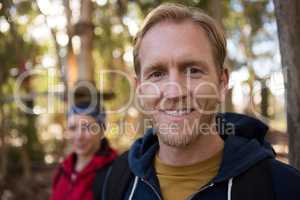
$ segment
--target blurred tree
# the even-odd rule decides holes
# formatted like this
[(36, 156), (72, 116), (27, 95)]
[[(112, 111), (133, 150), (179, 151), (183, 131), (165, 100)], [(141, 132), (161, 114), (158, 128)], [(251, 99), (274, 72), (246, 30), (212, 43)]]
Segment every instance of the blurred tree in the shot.
[[(229, 15), (225, 19), (225, 25), (229, 46), (228, 50), (229, 54), (229, 63), (232, 71), (237, 71), (244, 68), (248, 71), (249, 78), (243, 83), (249, 87), (249, 102), (245, 110), (248, 114), (258, 114), (266, 120), (270, 118), (269, 109), (269, 98), (272, 96), (266, 84), (270, 77), (260, 74), (261, 71), (267, 71), (268, 67), (265, 63), (268, 60), (273, 60), (275, 53), (273, 49), (266, 51), (257, 51), (257, 46), (261, 45), (262, 41), (265, 42), (271, 41), (275, 43), (276, 39), (271, 35), (266, 27), (273, 23), (274, 19), (274, 12), (270, 7), (270, 1), (267, 0), (257, 1), (237, 0), (233, 0), (229, 2), (230, 8)], [(257, 92), (260, 98), (259, 106), (255, 104), (254, 97)], [(258, 83), (260, 87), (260, 92), (255, 90)], [(263, 62), (259, 62), (260, 66), (256, 63), (257, 59)], [(234, 51), (234, 56), (231, 52)]]
[(287, 122), (287, 129), (289, 136), (289, 160), (292, 165), (299, 169), (300, 169), (300, 129), (299, 125), (300, 113), (300, 47), (300, 4), (298, 0), (274, 0), (277, 21), (281, 55), (282, 65), (284, 73), (286, 94)]
[(78, 74), (78, 79), (81, 80), (90, 81), (94, 81), (94, 60), (92, 56), (93, 41), (94, 31), (94, 26), (92, 22), (92, 19), (94, 12), (93, 2), (90, 0), (81, 0), (80, 18), (78, 23), (76, 25), (76, 34), (80, 36), (80, 43), (81, 45), (79, 57)]
[[(28, 70), (33, 68), (38, 58), (42, 52), (42, 47), (40, 46), (34, 41), (28, 38), (24, 39), (24, 34), (27, 24), (22, 24), (17, 20), (19, 16), (25, 16), (29, 22), (37, 15), (31, 5), (31, 1), (22, 1), (16, 4), (9, 0), (1, 2), (0, 15), (2, 22), (7, 24), (7, 31), (0, 32), (0, 47), (1, 45), (0, 56), (1, 60), (3, 61), (1, 65), (0, 94), (4, 105), (1, 105), (1, 118), (3, 119), (1, 125), (1, 146), (3, 155), (1, 156), (2, 160), (1, 165), (2, 163), (3, 177), (6, 174), (8, 167), (14, 158), (6, 154), (10, 152), (8, 148), (12, 148), (12, 144), (7, 143), (12, 136), (13, 131), (17, 131), (18, 135), (17, 138), (23, 142), (21, 144), (22, 150), (18, 152), (21, 156), (21, 163), (25, 177), (29, 178), (31, 170), (31, 162), (42, 162), (43, 160), (42, 149), (40, 145), (35, 127), (35, 116), (31, 114), (21, 112), (13, 105), (8, 105), (14, 102), (11, 100), (5, 101), (3, 97), (8, 96), (12, 96), (16, 79), (10, 79), (11, 75), (15, 76), (24, 73)], [(31, 91), (31, 87), (30, 78), (26, 78), (22, 83), (20, 92), (27, 93)], [(27, 99), (24, 104), (32, 107), (34, 103), (33, 99)], [(21, 118), (17, 121), (14, 120), (17, 114)]]

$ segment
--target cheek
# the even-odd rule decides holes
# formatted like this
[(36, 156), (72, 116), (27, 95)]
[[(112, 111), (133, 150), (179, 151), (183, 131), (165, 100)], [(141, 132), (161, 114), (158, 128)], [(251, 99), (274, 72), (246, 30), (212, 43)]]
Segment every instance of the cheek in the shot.
[(208, 82), (204, 82), (206, 83), (201, 83), (196, 85), (195, 84), (193, 88), (195, 88), (192, 93), (193, 99), (193, 104), (197, 110), (198, 108), (199, 110), (200, 111), (208, 111), (215, 112), (215, 108), (216, 106), (220, 101), (220, 92), (217, 84), (216, 83)]
[(100, 135), (96, 133), (90, 133), (83, 139), (89, 143), (95, 143), (96, 140), (97, 142), (100, 138)]
[[(80, 149), (85, 152), (90, 150), (93, 149), (99, 145), (100, 141), (100, 137), (96, 136), (94, 136), (88, 135), (90, 136), (82, 137), (81, 140), (77, 143), (82, 143), (84, 144)], [(74, 144), (76, 144), (75, 142)]]
[(76, 144), (80, 142), (81, 141), (81, 137), (76, 133), (72, 133), (69, 139), (69, 140), (72, 144)]
[(138, 99), (141, 104), (141, 107), (145, 109), (146, 110), (150, 110), (154, 108), (157, 104), (159, 101), (161, 94), (161, 90), (159, 84), (149, 83), (142, 83), (140, 87), (139, 88), (137, 96)]

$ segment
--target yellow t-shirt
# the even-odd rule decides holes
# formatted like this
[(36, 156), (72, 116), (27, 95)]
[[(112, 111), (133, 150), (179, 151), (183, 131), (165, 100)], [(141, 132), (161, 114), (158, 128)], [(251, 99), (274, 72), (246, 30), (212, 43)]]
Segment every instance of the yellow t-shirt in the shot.
[(158, 156), (155, 157), (155, 167), (157, 175), (159, 181), (163, 199), (168, 200), (182, 200), (186, 199), (190, 196), (196, 192), (210, 181), (217, 175), (222, 159), (223, 153), (223, 149), (209, 159), (202, 161), (192, 165), (184, 166), (172, 166), (162, 163)]

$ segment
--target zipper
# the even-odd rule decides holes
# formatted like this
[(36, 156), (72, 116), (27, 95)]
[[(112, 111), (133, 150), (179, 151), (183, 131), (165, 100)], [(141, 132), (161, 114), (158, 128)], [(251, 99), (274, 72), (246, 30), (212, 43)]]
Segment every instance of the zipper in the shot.
[(77, 175), (74, 179), (74, 175), (72, 173), (69, 180), (70, 181), (70, 185), (69, 185), (66, 193), (65, 194), (63, 199), (67, 200), (69, 197), (69, 196), (72, 192), (74, 188), (75, 182), (76, 178), (77, 180)]
[(189, 197), (188, 196), (187, 200), (192, 200), (195, 196), (197, 194), (209, 188), (214, 186), (215, 185), (213, 182), (204, 186), (198, 191), (193, 194)]
[(67, 200), (68, 198), (68, 197), (71, 193), (73, 189), (73, 185), (74, 186), (72, 182), (68, 187), (67, 191), (64, 195), (64, 198), (62, 199)]
[[(195, 196), (197, 194), (204, 191), (205, 190), (214, 186), (216, 184), (212, 182), (204, 186), (198, 191), (193, 194), (189, 197), (188, 196), (187, 200), (192, 200)], [(161, 196), (159, 194), (153, 186), (147, 181), (143, 178), (141, 178), (142, 182), (143, 182), (151, 188), (154, 192), (159, 200), (162, 200)]]
[(151, 188), (156, 195), (159, 200), (162, 200), (161, 196), (159, 194), (153, 186), (147, 181), (143, 178), (141, 178), (142, 182), (143, 182)]

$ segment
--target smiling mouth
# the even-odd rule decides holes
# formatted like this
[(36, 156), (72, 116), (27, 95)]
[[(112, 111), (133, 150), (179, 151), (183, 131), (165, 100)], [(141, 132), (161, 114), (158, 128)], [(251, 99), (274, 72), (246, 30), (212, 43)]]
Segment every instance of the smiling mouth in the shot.
[(84, 148), (86, 145), (86, 143), (78, 143), (80, 144), (76, 144), (76, 147), (80, 148)]
[(185, 116), (193, 112), (196, 109), (173, 109), (171, 110), (159, 110), (162, 112), (167, 115), (175, 117), (178, 117)]

